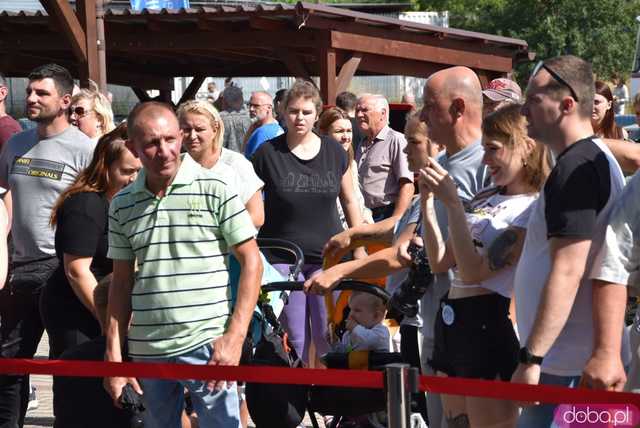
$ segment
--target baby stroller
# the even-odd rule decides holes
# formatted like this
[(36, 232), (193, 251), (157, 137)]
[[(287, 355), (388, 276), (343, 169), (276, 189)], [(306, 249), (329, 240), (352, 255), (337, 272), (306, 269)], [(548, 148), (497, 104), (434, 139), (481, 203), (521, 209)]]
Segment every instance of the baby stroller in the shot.
[[(302, 421), (307, 410), (310, 414), (313, 427), (319, 427), (313, 412), (328, 415), (335, 415), (331, 424), (331, 428), (339, 427), (342, 420), (346, 417), (354, 417), (385, 410), (386, 405), (384, 391), (380, 389), (346, 388), (299, 385), (277, 385), (253, 383), (246, 383), (246, 397), (250, 415), (257, 428), (278, 427), (296, 428)], [(289, 343), (286, 332), (280, 324), (271, 307), (271, 299), (267, 295), (282, 297), (282, 293), (302, 290), (304, 283), (290, 280), (296, 276), (295, 267), (303, 265), (302, 252), (293, 244), (279, 241), (279, 248), (288, 250), (296, 258), (289, 281), (279, 281), (263, 285), (258, 307), (262, 315), (260, 328), (261, 334), (251, 361), (252, 365), (265, 365), (297, 368), (303, 366), (293, 347)], [(329, 368), (381, 370), (387, 364), (402, 362), (401, 355), (397, 353), (366, 351), (351, 351), (360, 354), (357, 358), (349, 358), (349, 353), (329, 353), (323, 359)], [(389, 298), (388, 293), (380, 287), (359, 281), (343, 281), (335, 290), (350, 290), (371, 293), (381, 298), (386, 304)], [(361, 361), (358, 367), (349, 367), (349, 361)]]

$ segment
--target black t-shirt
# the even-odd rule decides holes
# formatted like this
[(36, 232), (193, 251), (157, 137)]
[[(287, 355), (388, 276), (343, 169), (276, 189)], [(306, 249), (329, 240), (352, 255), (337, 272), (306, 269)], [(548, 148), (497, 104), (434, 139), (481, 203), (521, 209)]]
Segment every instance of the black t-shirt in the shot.
[(104, 194), (93, 192), (81, 192), (68, 197), (58, 210), (55, 237), (55, 244), (56, 254), (60, 261), (60, 265), (48, 283), (57, 298), (77, 300), (64, 272), (63, 259), (64, 253), (76, 256), (93, 258), (90, 269), (98, 281), (112, 272), (112, 260), (107, 258), (108, 242), (108, 212), (109, 202)]
[(609, 162), (605, 154), (590, 137), (579, 141), (567, 148), (558, 156), (556, 164), (544, 186), (545, 206), (545, 213), (548, 237), (580, 238), (591, 239), (595, 228), (597, 216), (607, 203), (611, 190), (611, 180)]
[[(301, 160), (289, 150), (286, 140), (286, 133), (265, 143), (257, 150), (252, 159), (253, 166), (257, 174), (264, 182), (265, 222), (259, 233), (259, 237), (279, 238), (289, 240), (300, 246), (303, 251), (306, 263), (318, 264), (322, 262), (322, 248), (330, 237), (342, 230), (337, 210), (336, 199), (340, 193), (341, 180), (348, 167), (348, 159), (345, 151), (338, 142), (322, 135), (319, 153), (310, 160)], [(264, 251), (270, 263), (292, 263), (291, 257), (271, 251)]]

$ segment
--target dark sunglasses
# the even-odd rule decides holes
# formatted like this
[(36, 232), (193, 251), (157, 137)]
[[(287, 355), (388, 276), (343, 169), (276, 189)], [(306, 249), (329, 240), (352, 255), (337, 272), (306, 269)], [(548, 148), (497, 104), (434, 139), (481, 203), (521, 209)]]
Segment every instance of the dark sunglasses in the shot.
[(532, 78), (541, 70), (539, 69), (544, 69), (559, 83), (564, 86), (569, 90), (572, 97), (577, 101), (579, 101), (579, 99), (576, 92), (571, 85), (552, 69), (548, 66), (542, 61), (539, 61), (534, 68), (530, 78)]
[(91, 112), (89, 111), (84, 109), (84, 107), (80, 106), (76, 106), (76, 107), (72, 109), (72, 113), (75, 113), (77, 117), (83, 117)]

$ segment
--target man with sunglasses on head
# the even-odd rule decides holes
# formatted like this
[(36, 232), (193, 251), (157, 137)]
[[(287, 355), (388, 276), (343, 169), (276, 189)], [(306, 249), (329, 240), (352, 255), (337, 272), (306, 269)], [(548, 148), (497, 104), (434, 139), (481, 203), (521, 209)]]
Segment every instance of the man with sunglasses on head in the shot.
[[(512, 377), (512, 382), (531, 384), (550, 384), (574, 387), (578, 385), (583, 370), (591, 355), (594, 342), (594, 321), (607, 320), (606, 326), (596, 324), (596, 329), (604, 327), (618, 335), (614, 351), (619, 353), (623, 324), (617, 325), (608, 312), (624, 309), (625, 301), (615, 287), (592, 284), (589, 275), (594, 257), (602, 244), (608, 214), (624, 184), (624, 177), (617, 162), (605, 144), (594, 135), (590, 120), (594, 95), (594, 82), (592, 68), (588, 62), (574, 56), (561, 56), (542, 62), (535, 68), (528, 86), (522, 112), (527, 117), (529, 136), (548, 146), (556, 158), (556, 163), (532, 212), (522, 253), (516, 270), (515, 287), (517, 322), (521, 344), (520, 363)], [(552, 424), (554, 405), (524, 407), (518, 427), (547, 427)]]
[[(54, 230), (49, 223), (52, 207), (60, 194), (90, 162), (95, 145), (87, 136), (69, 123), (67, 111), (71, 102), (73, 80), (67, 69), (55, 64), (49, 64), (34, 69), (30, 74), (26, 94), (26, 114), (29, 119), (37, 123), (37, 127), (17, 134), (7, 141), (0, 155), (0, 185), (11, 192), (13, 203), (13, 212), (11, 228), (14, 245), (10, 278), (0, 298), (0, 316), (2, 320), (0, 332), (0, 357), (5, 358), (33, 358), (44, 329), (40, 316), (38, 304), (41, 290), (58, 265), (54, 244)], [(29, 375), (14, 376), (2, 375), (0, 379), (0, 427), (22, 427), (29, 397)]]

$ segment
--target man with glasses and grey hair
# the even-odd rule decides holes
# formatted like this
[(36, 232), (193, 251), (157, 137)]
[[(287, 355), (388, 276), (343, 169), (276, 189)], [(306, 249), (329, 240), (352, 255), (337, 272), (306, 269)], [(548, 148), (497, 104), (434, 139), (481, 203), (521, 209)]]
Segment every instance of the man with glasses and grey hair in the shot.
[[(618, 325), (612, 314), (625, 308), (625, 297), (615, 285), (592, 283), (589, 276), (595, 255), (602, 245), (608, 215), (624, 185), (624, 176), (611, 152), (601, 140), (595, 137), (591, 124), (591, 115), (594, 95), (594, 82), (591, 64), (575, 56), (560, 56), (542, 62), (535, 68), (529, 83), (522, 112), (527, 117), (529, 136), (549, 147), (556, 157), (556, 162), (531, 213), (524, 245), (515, 276), (515, 295), (517, 311), (517, 323), (521, 345), (518, 367), (512, 377), (512, 383), (549, 384), (576, 387), (594, 346), (594, 319), (597, 330), (604, 327), (613, 335), (611, 349), (619, 353), (623, 324)], [(554, 405), (525, 406), (518, 423), (519, 427), (548, 427), (553, 423)]]
[(249, 159), (253, 154), (263, 143), (284, 133), (284, 131), (275, 118), (273, 114), (273, 98), (266, 92), (259, 91), (252, 93), (249, 102), (249, 114), (251, 119), (255, 121), (244, 138), (248, 138), (244, 148), (244, 154)]
[(9, 91), (5, 77), (0, 73), (0, 149), (4, 146), (5, 142), (14, 134), (18, 133), (22, 130), (20, 124), (12, 117), (7, 112), (6, 105), (6, 101)]
[(380, 221), (390, 217), (400, 218), (410, 204), (414, 192), (413, 179), (413, 173), (409, 170), (407, 158), (404, 153), (407, 143), (403, 135), (389, 127), (389, 103), (383, 95), (365, 94), (359, 98), (356, 108), (356, 119), (358, 126), (366, 137), (357, 148), (355, 157), (357, 162), (359, 179), (366, 207), (372, 210), (374, 221)]

